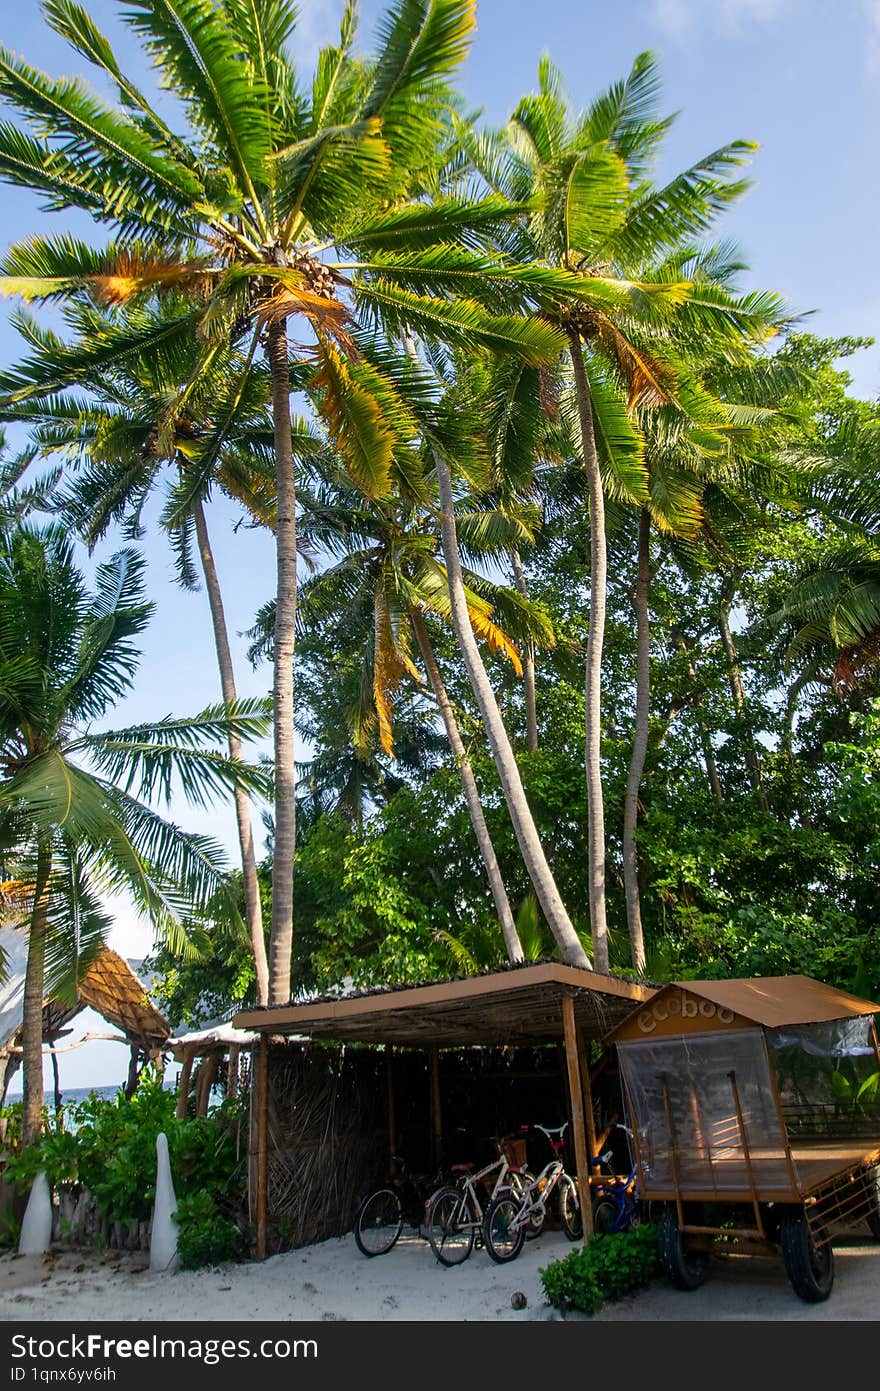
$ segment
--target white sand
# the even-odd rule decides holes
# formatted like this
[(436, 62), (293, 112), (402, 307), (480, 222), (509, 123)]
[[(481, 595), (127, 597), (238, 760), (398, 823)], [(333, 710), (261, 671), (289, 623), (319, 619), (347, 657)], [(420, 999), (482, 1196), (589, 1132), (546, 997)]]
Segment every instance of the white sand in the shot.
[[(475, 1252), (464, 1265), (448, 1270), (438, 1265), (425, 1242), (404, 1238), (390, 1254), (367, 1261), (348, 1236), (254, 1263), (170, 1275), (149, 1273), (143, 1255), (122, 1257), (66, 1252), (48, 1258), (0, 1256), (0, 1318), (5, 1320), (106, 1319), (159, 1321), (180, 1319), (309, 1321), (314, 1320), (534, 1320), (560, 1317), (544, 1303), (538, 1270), (572, 1248), (561, 1234), (550, 1232), (526, 1246), (517, 1261), (498, 1267), (482, 1252)], [(607, 1306), (598, 1317), (611, 1320), (870, 1319), (880, 1318), (880, 1247), (855, 1236), (837, 1248), (837, 1280), (829, 1302), (807, 1306), (793, 1295), (780, 1261), (739, 1258), (714, 1261), (706, 1284), (694, 1294), (680, 1294), (659, 1281), (634, 1299)], [(527, 1295), (527, 1307), (519, 1312), (511, 1307), (511, 1295), (519, 1290)]]

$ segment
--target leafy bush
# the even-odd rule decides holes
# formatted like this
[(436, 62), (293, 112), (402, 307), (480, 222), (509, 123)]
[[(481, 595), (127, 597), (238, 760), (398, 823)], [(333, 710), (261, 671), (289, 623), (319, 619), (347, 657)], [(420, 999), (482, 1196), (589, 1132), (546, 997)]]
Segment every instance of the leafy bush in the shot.
[(90, 1192), (108, 1223), (146, 1222), (151, 1215), (155, 1194), (157, 1135), (166, 1133), (178, 1207), (179, 1243), (184, 1264), (209, 1263), (239, 1255), (242, 1242), (235, 1219), (244, 1203), (244, 1156), (237, 1142), (238, 1102), (225, 1102), (206, 1118), (176, 1118), (176, 1094), (163, 1088), (161, 1077), (147, 1075), (130, 1098), (121, 1090), (110, 1100), (93, 1093), (66, 1112), (67, 1129), (44, 1131), (38, 1142), (8, 1157), (5, 1172), (10, 1181), (29, 1187), (38, 1171), (45, 1169), (50, 1186), (80, 1185)]
[(593, 1315), (604, 1302), (612, 1302), (640, 1288), (649, 1282), (657, 1270), (657, 1228), (648, 1224), (629, 1232), (603, 1234), (593, 1237), (587, 1246), (573, 1250), (564, 1258), (551, 1264), (540, 1271), (544, 1291), (550, 1303), (560, 1309), (575, 1308)]
[(178, 1247), (182, 1268), (192, 1269), (233, 1260), (242, 1254), (244, 1240), (241, 1232), (234, 1222), (220, 1211), (214, 1198), (205, 1188), (179, 1200), (174, 1219), (179, 1228)]

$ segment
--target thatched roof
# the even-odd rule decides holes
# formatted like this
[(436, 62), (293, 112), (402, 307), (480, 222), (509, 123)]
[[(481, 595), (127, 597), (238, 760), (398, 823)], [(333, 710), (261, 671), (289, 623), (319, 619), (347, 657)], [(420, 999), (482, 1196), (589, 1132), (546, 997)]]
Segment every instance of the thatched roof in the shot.
[(375, 990), (281, 1006), (245, 1009), (232, 1017), (234, 1025), (264, 1033), (296, 1033), (334, 1040), (411, 1045), (511, 1044), (544, 1041), (562, 1036), (561, 1000), (567, 995), (574, 999), (576, 1021), (590, 1039), (601, 1037), (655, 993), (653, 989), (634, 982), (554, 962), (518, 965), (475, 976), (429, 982), (418, 986)]
[[(81, 979), (77, 1003), (70, 1005), (47, 998), (44, 1002), (44, 1037), (48, 1043), (84, 1008), (92, 1008), (123, 1033), (130, 1043), (139, 1045), (151, 1054), (163, 1049), (170, 1032), (168, 1023), (148, 998), (144, 986), (123, 958), (105, 946)], [(20, 928), (0, 928), (0, 949), (6, 958), (6, 978), (0, 986), (0, 1049), (14, 1044), (22, 1023), (27, 949), (27, 936)]]

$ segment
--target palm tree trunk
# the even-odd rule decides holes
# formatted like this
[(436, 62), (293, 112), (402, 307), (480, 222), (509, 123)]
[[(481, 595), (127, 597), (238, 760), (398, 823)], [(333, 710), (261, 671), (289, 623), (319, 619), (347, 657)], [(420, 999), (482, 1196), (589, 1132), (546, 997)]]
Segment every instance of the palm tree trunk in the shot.
[[(725, 801), (712, 746), (709, 730), (704, 720), (698, 714), (698, 724), (705, 767), (710, 786), (717, 805), (723, 808)], [(678, 651), (687, 658), (689, 676), (695, 687), (697, 682), (697, 673), (691, 652), (680, 630), (673, 628), (672, 633), (673, 644)], [(701, 698), (694, 696), (693, 705), (697, 711), (702, 709), (703, 703)]]
[(545, 855), (527, 801), (509, 738), (471, 627), (461, 569), (450, 471), (443, 457), (435, 450), (433, 456), (437, 470), (441, 510), (440, 520), (442, 548), (446, 564), (453, 626), (473, 691), (478, 704), (511, 819), (527, 871), (548, 924), (565, 960), (570, 964), (590, 968), (590, 963), (566, 911)]
[(645, 953), (640, 901), (636, 832), (638, 819), (639, 795), (648, 744), (650, 699), (650, 624), (648, 603), (650, 576), (650, 512), (644, 507), (640, 514), (637, 580), (634, 599), (637, 634), (637, 667), (635, 731), (625, 795), (623, 839), (623, 871), (632, 963), (636, 972), (644, 972)]
[(23, 1004), (22, 1031), (23, 1095), (22, 1143), (26, 1146), (38, 1140), (42, 1128), (43, 1092), (43, 1063), (42, 1056), (45, 959), (48, 897), (47, 888), (51, 870), (51, 848), (42, 842), (38, 850), (34, 898), (30, 924)]
[(607, 578), (607, 550), (605, 528), (604, 498), (595, 439), (591, 394), (584, 366), (581, 343), (577, 329), (568, 330), (582, 443), (583, 464), (587, 475), (590, 512), (590, 610), (588, 630), (585, 682), (585, 766), (588, 800), (588, 876), (590, 915), (594, 958), (597, 971), (608, 971), (608, 949), (605, 886), (605, 843), (604, 802), (601, 771), (601, 672), (605, 622)]
[(747, 720), (745, 691), (743, 686), (739, 659), (729, 622), (734, 592), (734, 580), (729, 576), (722, 586), (719, 610), (719, 628), (723, 649), (728, 661), (729, 682), (732, 697), (743, 731), (746, 767), (750, 783), (762, 810), (766, 812), (770, 809), (763, 788), (760, 763), (752, 731)]
[(459, 731), (454, 711), (443, 681), (422, 615), (418, 610), (411, 610), (409, 617), (460, 774), (465, 800), (489, 882), (508, 958), (512, 962), (522, 961), (524, 956), (508, 897), (484, 815), (472, 767)]
[(294, 659), (297, 589), (296, 499), (291, 432), (290, 382), (286, 320), (271, 322), (268, 331), (268, 355), (271, 377), (276, 473), (277, 515), (276, 546), (277, 570), (273, 697), (275, 781), (275, 811), (269, 997), (271, 1004), (285, 1003), (289, 999), (294, 920), (293, 882), (296, 826), (296, 789), (294, 727)]
[[(534, 645), (529, 641), (525, 648), (523, 663), (523, 675), (527, 736), (527, 747), (530, 753), (538, 750), (538, 734), (536, 700)], [(528, 598), (528, 591), (519, 552), (514, 548), (511, 553), (516, 587), (523, 598)]]
[[(249, 799), (243, 788), (235, 787), (234, 800), (242, 867), (247, 919), (255, 965), (258, 1005), (267, 1005), (269, 997), (269, 975)], [(200, 498), (194, 505), (193, 512), (196, 532), (211, 615), (223, 699), (228, 707), (237, 702), (235, 679), (221, 590), (207, 527), (203, 503)], [(231, 759), (242, 760), (243, 754), (241, 742), (237, 734), (230, 732), (228, 743)]]

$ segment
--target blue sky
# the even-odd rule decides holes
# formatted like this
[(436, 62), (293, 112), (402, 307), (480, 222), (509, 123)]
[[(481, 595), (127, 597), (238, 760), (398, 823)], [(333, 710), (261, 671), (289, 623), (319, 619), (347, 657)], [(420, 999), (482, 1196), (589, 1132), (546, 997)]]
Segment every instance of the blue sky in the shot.
[[(467, 97), (492, 123), (502, 123), (520, 96), (534, 86), (538, 54), (547, 50), (560, 68), (573, 103), (579, 105), (627, 70), (637, 52), (652, 48), (662, 60), (666, 110), (681, 112), (664, 150), (661, 178), (735, 137), (757, 140), (761, 147), (750, 170), (755, 185), (720, 227), (739, 242), (751, 269), (751, 283), (782, 292), (799, 312), (813, 311), (805, 326), (820, 334), (872, 336), (880, 320), (880, 283), (874, 270), (880, 203), (875, 137), (880, 126), (880, 0), (626, 0), (480, 0), (477, 40), (461, 76)], [(136, 688), (118, 714), (118, 722), (196, 710), (219, 697), (205, 595), (182, 593), (172, 582), (170, 556), (160, 538), (145, 542), (155, 612)], [(243, 529), (233, 532), (234, 512), (218, 501), (210, 516), (231, 630), (238, 635), (272, 591), (274, 560), (267, 538)], [(82, 72), (85, 67), (42, 22), (38, 0), (14, 0), (3, 7), (0, 42), (54, 75)], [(69, 1087), (120, 1080), (125, 1075), (124, 1049), (93, 1043), (62, 1058), (62, 1081)], [(296, 50), (305, 70), (338, 26), (342, 0), (304, 0)], [(0, 245), (48, 228), (50, 220), (27, 193), (3, 187), (0, 197)], [(124, 66), (144, 82), (145, 68), (139, 48), (119, 21), (120, 0), (85, 0), (92, 15), (114, 40)], [(235, 853), (234, 824), (227, 812), (197, 813), (176, 806), (174, 814), (192, 828), (212, 832)], [(113, 944), (127, 955), (144, 953), (151, 936), (120, 903)], [(860, 394), (880, 394), (880, 349), (862, 353), (851, 368)], [(243, 658), (244, 640), (236, 637), (241, 695), (263, 693), (266, 674), (251, 673)], [(0, 307), (0, 360), (18, 356), (16, 337)], [(361, 42), (367, 45), (383, 5), (367, 0), (362, 6)], [(87, 223), (55, 215), (50, 222), (88, 235)], [(82, 1016), (82, 1030), (98, 1027), (93, 1016)]]

